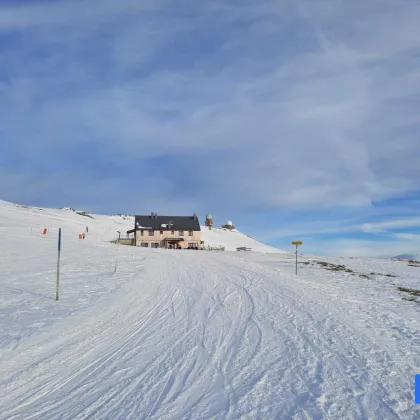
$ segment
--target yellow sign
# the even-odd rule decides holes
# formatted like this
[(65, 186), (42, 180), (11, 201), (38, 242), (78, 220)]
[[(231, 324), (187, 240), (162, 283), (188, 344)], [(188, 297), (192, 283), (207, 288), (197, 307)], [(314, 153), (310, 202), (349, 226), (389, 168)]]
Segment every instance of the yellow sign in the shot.
[(292, 245), (296, 245), (297, 246), (302, 245), (303, 242), (301, 241), (296, 241), (292, 242)]

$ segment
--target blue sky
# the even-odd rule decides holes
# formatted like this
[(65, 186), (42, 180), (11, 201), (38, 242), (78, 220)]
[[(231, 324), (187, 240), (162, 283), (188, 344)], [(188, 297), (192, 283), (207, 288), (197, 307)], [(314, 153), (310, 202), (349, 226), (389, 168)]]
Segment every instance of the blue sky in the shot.
[(41, 206), (69, 206), (104, 213), (140, 213), (213, 214), (217, 224), (231, 219), (238, 228), (259, 239), (288, 250), (292, 238), (305, 240), (302, 252), (341, 255), (383, 256), (408, 252), (416, 253), (420, 245), (420, 32), (420, 5), (419, 1), (293, 0), (171, 2), (157, 0), (11, 1), (0, 1), (0, 197), (6, 200)]

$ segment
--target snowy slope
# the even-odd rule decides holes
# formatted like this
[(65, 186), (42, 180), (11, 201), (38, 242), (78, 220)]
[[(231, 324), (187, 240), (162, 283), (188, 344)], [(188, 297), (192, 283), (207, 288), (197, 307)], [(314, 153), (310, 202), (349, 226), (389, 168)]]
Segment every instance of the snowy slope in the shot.
[(76, 238), (79, 233), (86, 232), (86, 227), (88, 227), (91, 240), (93, 237), (98, 241), (108, 241), (116, 238), (118, 229), (125, 234), (126, 231), (133, 228), (134, 224), (134, 218), (129, 216), (112, 216), (91, 214), (90, 217), (76, 213), (80, 210), (75, 211), (68, 209), (47, 209), (32, 207), (28, 207), (7, 202), (0, 200), (0, 226), (1, 232), (13, 233), (18, 235), (27, 236), (36, 235), (45, 228), (49, 229), (47, 235), (56, 235), (59, 227), (68, 235), (72, 235)]
[[(130, 216), (112, 216), (93, 214), (86, 216), (78, 214), (79, 210), (63, 209), (46, 209), (22, 206), (0, 200), (0, 229), (15, 232), (19, 231), (23, 234), (37, 234), (45, 228), (49, 229), (48, 234), (56, 235), (59, 227), (65, 232), (77, 238), (79, 233), (85, 232), (88, 226), (90, 241), (108, 241), (114, 239), (118, 236), (117, 230), (121, 232), (122, 237), (126, 235), (126, 231), (134, 227), (134, 218)], [(236, 230), (232, 231), (220, 228), (209, 229), (203, 224), (201, 236), (205, 246), (216, 247), (225, 247), (225, 251), (236, 251), (237, 247), (245, 246), (255, 252), (274, 253), (282, 253), (283, 251), (261, 243)]]
[[(299, 265), (299, 275), (295, 277), (293, 256), (286, 254), (175, 251), (119, 247), (117, 273), (114, 269), (118, 246), (98, 240), (126, 221), (109, 222), (109, 217), (99, 218), (84, 242), (75, 237), (84, 225), (73, 212), (22, 209), (12, 213), (5, 203), (0, 209), (0, 419), (304, 419), (420, 419), (419, 407), (414, 405), (413, 387), (414, 375), (420, 372), (420, 304), (403, 299), (412, 297), (396, 287), (420, 289), (420, 269), (401, 261), (341, 258), (329, 259), (310, 256)], [(30, 231), (35, 220), (40, 226), (65, 227), (69, 234), (64, 235), (61, 266), (61, 297), (59, 302), (54, 301), (56, 268), (56, 236)], [(9, 229), (11, 223), (20, 229)]]
[(210, 230), (207, 226), (201, 226), (202, 231), (201, 236), (205, 243), (205, 246), (209, 245), (211, 247), (217, 247), (224, 246), (226, 251), (236, 251), (236, 248), (242, 247), (251, 248), (251, 251), (255, 252), (272, 253), (284, 253), (284, 251), (261, 243), (250, 237), (236, 230), (231, 231), (227, 229), (214, 227)]

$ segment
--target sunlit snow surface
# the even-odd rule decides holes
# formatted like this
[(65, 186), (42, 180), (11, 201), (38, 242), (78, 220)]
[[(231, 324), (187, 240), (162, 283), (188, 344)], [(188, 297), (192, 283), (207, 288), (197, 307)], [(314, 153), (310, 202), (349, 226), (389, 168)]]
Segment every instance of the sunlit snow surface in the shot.
[[(420, 289), (420, 269), (399, 261), (302, 256), (298, 277), (294, 273), (294, 256), (254, 242), (243, 243), (245, 237), (239, 232), (203, 231), (203, 239), (215, 246), (223, 245), (229, 250), (244, 245), (260, 252), (230, 252), (154, 250), (120, 246), (116, 274), (114, 272), (118, 246), (105, 242), (134, 226), (131, 218), (92, 215), (92, 219), (69, 210), (28, 209), (0, 201), (0, 419), (346, 419), (420, 419), (420, 408), (414, 404), (414, 375), (420, 372), (420, 303), (404, 299), (414, 297), (396, 288)], [(63, 236), (59, 303), (55, 301), (58, 226), (62, 228)], [(352, 272), (327, 270), (344, 264)], [(87, 226), (90, 230), (84, 241), (77, 238)], [(318, 262), (329, 262), (336, 266), (323, 266)], [(43, 227), (48, 227), (48, 235), (42, 235)]]

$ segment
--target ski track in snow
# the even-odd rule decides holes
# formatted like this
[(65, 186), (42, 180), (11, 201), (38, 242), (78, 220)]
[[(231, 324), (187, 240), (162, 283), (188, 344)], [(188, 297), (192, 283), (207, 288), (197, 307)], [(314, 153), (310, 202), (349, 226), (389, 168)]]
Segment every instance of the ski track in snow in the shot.
[[(420, 419), (420, 409), (414, 405), (413, 388), (414, 373), (420, 373), (420, 305), (402, 300), (394, 285), (378, 278), (370, 280), (330, 272), (314, 267), (302, 267), (297, 278), (289, 255), (281, 255), (149, 250), (121, 246), (118, 273), (113, 272), (116, 245), (97, 243), (95, 239), (69, 243), (63, 256), (62, 299), (54, 302), (54, 246), (43, 238), (31, 238), (26, 245), (25, 265), (18, 250), (4, 241), (0, 243), (2, 271), (1, 283), (0, 390), (0, 419), (246, 419)], [(396, 265), (385, 262), (374, 271), (395, 269)], [(367, 262), (345, 260), (360, 271)], [(393, 282), (418, 282), (418, 278), (408, 276)]]

